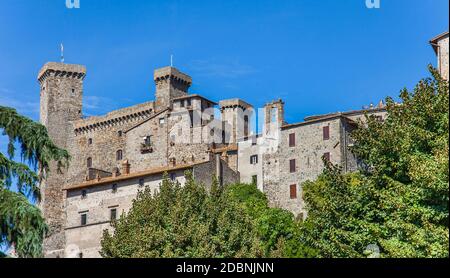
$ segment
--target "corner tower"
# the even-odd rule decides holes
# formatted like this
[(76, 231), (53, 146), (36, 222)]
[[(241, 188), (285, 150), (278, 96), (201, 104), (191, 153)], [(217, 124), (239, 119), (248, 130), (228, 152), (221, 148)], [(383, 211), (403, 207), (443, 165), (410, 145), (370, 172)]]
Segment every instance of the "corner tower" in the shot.
[(164, 109), (169, 106), (172, 99), (175, 98), (185, 96), (188, 94), (188, 90), (192, 83), (192, 78), (186, 74), (182, 73), (178, 69), (169, 66), (164, 68), (156, 69), (154, 73), (154, 80), (156, 87), (156, 91), (155, 95), (156, 99), (156, 106), (158, 110)]
[[(38, 76), (38, 80), (40, 85), (40, 120), (43, 125), (47, 127), (48, 133), (53, 142), (60, 148), (67, 149), (67, 142), (71, 134), (71, 121), (77, 120), (82, 117), (82, 105), (83, 83), (86, 73), (86, 67), (79, 65), (75, 65), (51, 62), (44, 65), (40, 71)], [(64, 200), (63, 187), (66, 181), (64, 173), (58, 173), (56, 163), (50, 163), (50, 170), (45, 181), (41, 184), (42, 196), (42, 201), (40, 205), (49, 228), (49, 233), (44, 242), (44, 255), (47, 257), (63, 257), (65, 245), (64, 230), (65, 221), (64, 208)]]

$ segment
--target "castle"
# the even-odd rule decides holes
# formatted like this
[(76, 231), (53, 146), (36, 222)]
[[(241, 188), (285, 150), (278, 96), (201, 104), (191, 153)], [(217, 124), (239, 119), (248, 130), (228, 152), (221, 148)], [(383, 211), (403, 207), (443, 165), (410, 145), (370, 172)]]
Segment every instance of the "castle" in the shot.
[[(82, 112), (83, 82), (86, 76), (85, 66), (60, 63), (47, 63), (39, 72), (38, 79), (40, 86), (40, 120), (47, 128), (50, 136), (58, 146), (69, 151), (71, 157), (70, 166), (61, 172), (56, 171), (56, 163), (51, 164), (51, 171), (42, 185), (42, 201), (40, 205), (51, 231), (44, 243), (45, 257), (99, 257), (100, 241), (103, 230), (110, 228), (110, 222), (129, 209), (138, 191), (147, 186), (157, 191), (164, 174), (183, 185), (185, 181), (184, 172), (190, 170), (195, 179), (208, 187), (215, 178), (221, 185), (237, 182), (254, 183), (267, 195), (270, 205), (291, 210), (297, 218), (305, 218), (307, 213), (302, 198), (301, 182), (315, 179), (323, 169), (322, 157), (340, 166), (346, 171), (355, 171), (358, 166), (358, 159), (349, 151), (352, 141), (350, 135), (365, 114), (370, 114), (382, 120), (387, 115), (383, 103), (359, 110), (306, 117), (303, 122), (289, 124), (284, 121), (284, 102), (278, 99), (264, 105), (264, 122), (262, 134), (255, 134), (252, 127), (256, 114), (254, 106), (240, 99), (222, 100), (218, 103), (188, 91), (192, 83), (192, 78), (173, 67), (165, 67), (154, 71), (154, 80), (156, 87), (155, 100), (111, 112), (103, 116), (83, 118)], [(439, 57), (440, 73), (448, 79), (448, 31), (431, 42)], [(220, 109), (220, 119), (215, 118), (216, 106)]]

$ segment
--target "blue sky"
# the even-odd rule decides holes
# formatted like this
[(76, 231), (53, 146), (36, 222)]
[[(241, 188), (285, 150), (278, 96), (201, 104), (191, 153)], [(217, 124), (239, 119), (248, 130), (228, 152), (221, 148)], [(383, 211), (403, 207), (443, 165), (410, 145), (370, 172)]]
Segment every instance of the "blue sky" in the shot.
[(194, 83), (191, 92), (199, 93), (214, 100), (239, 97), (259, 107), (272, 99), (281, 98), (286, 101), (286, 121), (291, 122), (301, 121), (307, 115), (361, 108), (388, 95), (397, 95), (399, 90), (405, 86), (410, 88), (422, 77), (427, 75), (426, 64), (435, 62), (435, 56), (428, 42), (432, 37), (448, 29), (448, 0), (381, 0), (381, 9), (366, 9), (365, 0), (350, 0), (214, 1), (81, 0), (81, 9), (66, 9), (64, 0), (0, 0), (0, 104), (12, 106), (29, 116), (38, 119), (39, 88), (36, 79), (37, 72), (46, 61), (59, 61), (59, 44), (64, 42), (66, 62), (87, 65), (88, 74), (85, 84), (85, 114), (93, 115), (153, 99), (154, 86), (152, 79), (153, 69), (170, 64), (170, 54), (174, 54), (174, 65), (193, 77)]

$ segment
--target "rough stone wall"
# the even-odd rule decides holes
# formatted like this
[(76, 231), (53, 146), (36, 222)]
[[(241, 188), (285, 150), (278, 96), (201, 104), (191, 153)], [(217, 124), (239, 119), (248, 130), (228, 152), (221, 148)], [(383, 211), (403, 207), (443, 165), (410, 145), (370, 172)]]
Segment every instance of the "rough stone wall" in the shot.
[[(40, 122), (47, 127), (50, 136), (58, 147), (66, 149), (71, 127), (70, 122), (81, 118), (83, 82), (86, 73), (86, 69), (82, 66), (56, 63), (47, 63), (41, 70), (38, 76), (40, 87)], [(49, 235), (44, 242), (44, 251), (46, 256), (55, 257), (61, 256), (65, 241), (63, 229), (65, 216), (64, 211), (64, 205), (65, 199), (62, 189), (66, 180), (66, 170), (61, 175), (57, 171), (56, 163), (52, 162), (50, 168), (47, 178), (41, 185), (42, 191), (42, 201), (40, 205), (49, 227)]]
[(449, 37), (448, 35), (437, 44), (439, 45), (438, 60), (439, 70), (441, 74), (444, 79), (449, 80)]
[[(99, 257), (100, 243), (103, 231), (110, 228), (110, 212), (112, 208), (117, 209), (117, 218), (123, 213), (127, 213), (132, 206), (132, 202), (136, 197), (138, 191), (143, 189), (148, 186), (152, 191), (157, 191), (164, 175), (161, 173), (144, 177), (144, 187), (138, 183), (141, 178), (137, 178), (95, 186), (83, 189), (79, 189), (67, 191), (67, 216), (65, 234), (67, 245), (65, 257), (78, 257), (79, 253), (83, 253), (83, 257), (88, 258), (94, 257)], [(169, 172), (175, 175), (176, 180), (183, 185), (185, 184), (184, 170), (178, 170)], [(81, 214), (87, 213), (87, 226), (81, 226)], [(117, 190), (114, 194), (112, 190), (112, 184), (117, 184)], [(87, 194), (85, 198), (82, 197), (82, 190), (86, 190)]]
[[(253, 183), (253, 176), (257, 176), (257, 187), (263, 192), (263, 180), (262, 173), (263, 155), (262, 148), (259, 146), (263, 143), (263, 138), (259, 138), (255, 139), (251, 138), (249, 140), (240, 142), (239, 144), (238, 159), (238, 167), (240, 174), (240, 178), (241, 182), (246, 183)], [(253, 155), (258, 155), (258, 161), (255, 165), (250, 163), (250, 157)], [(253, 140), (257, 141), (256, 145), (251, 144)]]

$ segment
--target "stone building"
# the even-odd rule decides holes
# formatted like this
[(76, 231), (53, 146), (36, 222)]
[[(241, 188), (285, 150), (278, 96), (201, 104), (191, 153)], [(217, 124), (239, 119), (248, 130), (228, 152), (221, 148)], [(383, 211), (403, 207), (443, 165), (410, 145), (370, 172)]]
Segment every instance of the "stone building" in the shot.
[[(47, 179), (42, 185), (43, 198), (41, 207), (50, 228), (50, 234), (44, 244), (45, 256), (50, 257), (61, 257), (74, 246), (80, 247), (79, 253), (88, 256), (98, 256), (101, 231), (108, 225), (110, 208), (115, 208), (117, 213), (128, 210), (133, 198), (142, 184), (155, 188), (162, 181), (162, 173), (166, 172), (173, 178), (184, 184), (183, 171), (191, 169), (196, 179), (208, 186), (215, 176), (221, 184), (239, 182), (239, 174), (237, 170), (237, 151), (235, 141), (228, 142), (227, 138), (236, 138), (233, 122), (221, 121), (214, 118), (214, 107), (218, 104), (197, 94), (189, 94), (188, 90), (192, 82), (189, 76), (172, 67), (157, 69), (153, 75), (156, 86), (155, 99), (156, 100), (111, 112), (104, 116), (84, 118), (82, 112), (83, 81), (87, 73), (84, 66), (59, 63), (47, 63), (40, 71), (38, 77), (41, 88), (41, 121), (48, 129), (49, 134), (57, 145), (69, 151), (71, 157), (70, 166), (61, 173), (56, 172), (56, 165), (51, 165), (51, 171)], [(237, 120), (236, 109), (225, 112), (229, 118)], [(232, 104), (234, 100), (224, 102)], [(110, 190), (117, 191), (113, 195)]]
[(444, 79), (449, 80), (449, 32), (447, 31), (437, 36), (430, 41), (430, 43), (432, 46), (437, 56), (437, 67), (440, 73)]

